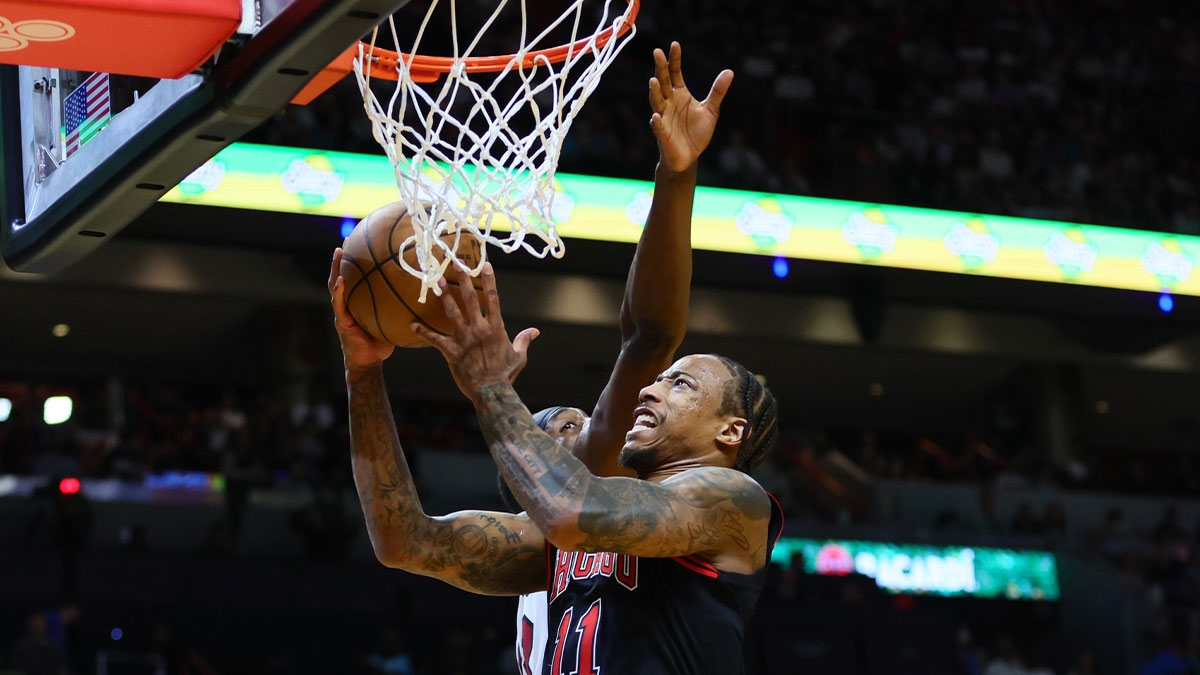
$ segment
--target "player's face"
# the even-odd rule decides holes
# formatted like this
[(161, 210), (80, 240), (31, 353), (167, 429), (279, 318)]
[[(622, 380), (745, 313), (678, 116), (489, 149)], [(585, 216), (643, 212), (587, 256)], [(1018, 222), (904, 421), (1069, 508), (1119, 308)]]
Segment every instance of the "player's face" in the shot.
[(580, 433), (588, 422), (589, 418), (580, 408), (565, 407), (556, 413), (547, 424), (547, 433), (565, 447), (568, 451), (572, 451)]
[(721, 414), (723, 398), (734, 375), (724, 363), (710, 355), (692, 355), (680, 359), (659, 376), (654, 383), (642, 390), (633, 428), (627, 432), (620, 459), (623, 466), (643, 473), (666, 461), (694, 456), (710, 448), (726, 421), (726, 415)]

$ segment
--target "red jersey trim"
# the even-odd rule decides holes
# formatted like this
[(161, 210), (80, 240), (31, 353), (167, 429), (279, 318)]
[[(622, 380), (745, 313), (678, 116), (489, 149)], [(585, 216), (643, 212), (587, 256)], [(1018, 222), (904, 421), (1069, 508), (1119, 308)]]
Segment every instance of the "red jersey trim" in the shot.
[(720, 572), (712, 564), (705, 561), (694, 556), (680, 556), (672, 558), (672, 560), (689, 570), (698, 574), (711, 578), (718, 578)]
[(774, 495), (768, 491), (764, 491), (778, 509), (780, 517), (780, 526), (775, 538), (774, 542), (772, 542), (772, 547), (777, 544), (783, 533), (786, 522), (785, 515), (781, 505)]
[(547, 577), (545, 590), (548, 594), (552, 592), (554, 578), (556, 551), (549, 541), (545, 540), (544, 546), (546, 565), (546, 573)]

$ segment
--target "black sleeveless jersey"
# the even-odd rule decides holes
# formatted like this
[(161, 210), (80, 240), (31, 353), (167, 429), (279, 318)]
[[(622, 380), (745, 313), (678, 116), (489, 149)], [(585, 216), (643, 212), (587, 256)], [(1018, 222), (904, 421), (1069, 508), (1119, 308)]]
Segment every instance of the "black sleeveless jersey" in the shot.
[[(739, 675), (745, 672), (743, 647), (744, 633), (766, 578), (767, 567), (749, 575), (726, 573), (694, 555), (674, 558), (640, 558), (623, 554), (567, 552), (548, 547), (549, 578), (547, 639), (542, 675)], [(784, 525), (781, 509), (772, 496), (767, 559)]]

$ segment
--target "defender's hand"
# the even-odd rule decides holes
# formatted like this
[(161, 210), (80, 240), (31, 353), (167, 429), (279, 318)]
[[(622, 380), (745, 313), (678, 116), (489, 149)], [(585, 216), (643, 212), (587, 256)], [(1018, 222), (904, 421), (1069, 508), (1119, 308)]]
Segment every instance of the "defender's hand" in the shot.
[(392, 344), (376, 339), (357, 324), (346, 306), (345, 299), (344, 279), (340, 274), (342, 251), (340, 247), (335, 249), (327, 285), (333, 309), (335, 325), (343, 351), (345, 368), (348, 376), (360, 371), (376, 367), (392, 354), (395, 348)]
[(491, 384), (512, 383), (526, 364), (529, 344), (540, 334), (536, 328), (528, 328), (519, 333), (513, 341), (509, 340), (501, 314), (494, 272), (490, 263), (486, 263), (481, 271), (480, 278), (486, 300), (486, 313), (481, 309), (469, 274), (455, 266), (454, 272), (458, 277), (458, 299), (450, 292), (444, 279), (439, 282), (443, 291), (441, 299), (447, 315), (453, 325), (451, 333), (444, 336), (434, 332), (419, 324), (413, 323), (413, 330), (432, 345), (444, 356), (461, 391), (474, 402), (483, 387)]
[(669, 59), (661, 49), (654, 49), (655, 76), (651, 78), (649, 99), (652, 110), (651, 125), (659, 145), (661, 163), (671, 171), (682, 172), (692, 167), (711, 141), (719, 114), (720, 105), (733, 79), (733, 71), (726, 69), (718, 75), (706, 99), (698, 103), (685, 85), (681, 70), (681, 48), (678, 42), (672, 42)]

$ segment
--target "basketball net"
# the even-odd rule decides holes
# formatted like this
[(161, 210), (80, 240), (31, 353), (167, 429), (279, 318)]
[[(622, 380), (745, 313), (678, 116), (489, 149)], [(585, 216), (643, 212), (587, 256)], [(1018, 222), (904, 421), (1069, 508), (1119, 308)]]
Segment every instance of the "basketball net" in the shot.
[[(422, 281), (421, 302), (430, 288), (438, 295), (437, 283), (452, 261), (475, 276), (486, 261), (487, 242), (508, 254), (521, 247), (538, 258), (563, 256), (564, 244), (558, 233), (552, 208), (556, 191), (554, 177), (565, 135), (602, 75), (634, 33), (633, 24), (638, 2), (631, 0), (624, 15), (612, 8), (626, 0), (606, 0), (596, 27), (582, 30), (585, 0), (573, 0), (561, 16), (535, 36), (528, 33), (525, 0), (520, 1), (521, 25), (519, 50), (506, 57), (474, 57), (474, 51), (510, 0), (499, 0), (495, 10), (467, 45), (459, 48), (456, 0), (432, 0), (410, 52), (395, 59), (396, 87), (385, 106), (371, 90), (372, 69), (387, 67), (375, 56), (378, 28), (354, 62), (354, 70), (375, 137), (393, 164), (401, 196), (412, 216), (414, 234), (407, 240), (415, 246), (419, 268), (398, 257), (399, 265)], [(432, 80), (429, 71), (414, 65), (427, 27), (439, 2), (450, 2), (453, 55), (435, 60), (445, 62), (445, 73), (438, 84), (417, 85)], [(453, 254), (460, 235), (478, 238), (483, 252), (476, 267), (466, 265)], [(567, 49), (552, 49), (547, 36), (558, 27), (569, 27), (571, 39)], [(533, 125), (523, 134), (511, 126), (519, 114), (521, 126)], [(388, 20), (393, 39), (400, 45), (393, 18)]]

